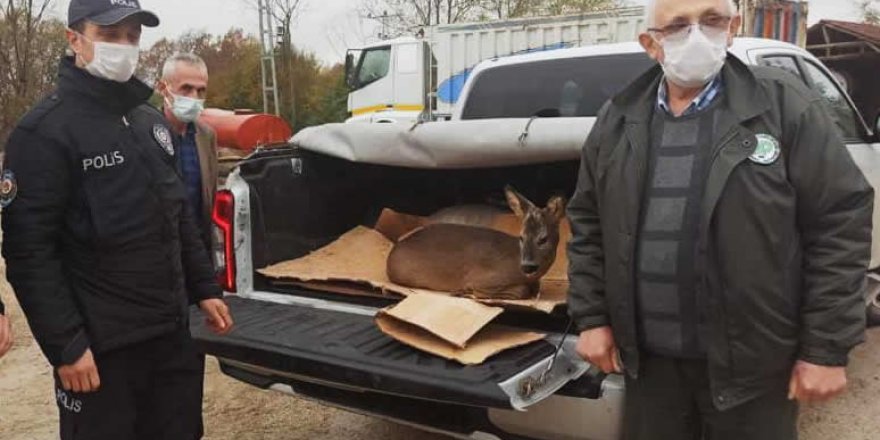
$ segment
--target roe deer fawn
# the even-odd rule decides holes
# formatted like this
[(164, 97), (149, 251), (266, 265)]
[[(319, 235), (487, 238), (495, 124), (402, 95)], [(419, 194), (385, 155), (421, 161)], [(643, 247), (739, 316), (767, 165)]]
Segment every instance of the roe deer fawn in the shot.
[[(565, 200), (558, 196), (551, 198), (546, 208), (539, 208), (509, 186), (504, 189), (508, 204), (522, 222), (519, 238), (490, 228), (486, 224), (479, 226), (448, 223), (432, 223), (403, 237), (392, 249), (387, 262), (387, 273), (390, 281), (403, 286), (449, 292), (459, 295), (472, 295), (478, 298), (505, 299), (528, 299), (538, 294), (540, 279), (554, 263), (560, 236), (559, 229), (560, 221), (564, 218)], [(444, 222), (443, 215), (432, 221)], [(456, 217), (444, 209), (446, 217)]]

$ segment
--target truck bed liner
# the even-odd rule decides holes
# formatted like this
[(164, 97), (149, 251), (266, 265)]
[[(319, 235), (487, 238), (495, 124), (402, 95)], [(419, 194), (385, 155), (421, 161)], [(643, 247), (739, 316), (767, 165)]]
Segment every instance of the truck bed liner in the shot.
[(235, 320), (235, 329), (227, 336), (216, 336), (208, 330), (201, 315), (193, 311), (191, 328), (194, 339), (207, 354), (301, 378), (305, 377), (344, 387), (459, 404), (510, 409), (510, 397), (498, 385), (553, 353), (553, 348), (549, 343), (542, 341), (504, 352), (477, 366), (466, 366), (415, 350), (392, 339), (379, 331), (370, 315), (279, 304), (228, 296), (227, 301)]

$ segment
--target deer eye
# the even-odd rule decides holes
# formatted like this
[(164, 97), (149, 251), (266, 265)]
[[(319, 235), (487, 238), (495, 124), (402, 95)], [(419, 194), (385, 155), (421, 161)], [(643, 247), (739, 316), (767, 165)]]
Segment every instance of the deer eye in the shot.
[(537, 242), (539, 246), (546, 246), (548, 243), (548, 238), (545, 234), (545, 236), (540, 236)]

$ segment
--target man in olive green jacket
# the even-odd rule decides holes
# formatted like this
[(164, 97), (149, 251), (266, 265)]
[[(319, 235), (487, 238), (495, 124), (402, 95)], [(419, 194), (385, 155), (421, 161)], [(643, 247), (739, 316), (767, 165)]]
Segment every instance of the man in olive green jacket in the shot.
[(641, 36), (641, 43), (660, 64), (604, 106), (584, 148), (578, 184), (568, 210), (574, 236), (569, 246), (570, 272), (569, 310), (581, 333), (577, 349), (584, 358), (606, 372), (625, 372), (627, 381), (626, 434), (627, 439), (796, 439), (797, 402), (825, 400), (841, 392), (846, 384), (845, 368), (850, 350), (864, 339), (863, 285), (870, 256), (873, 191), (849, 155), (823, 100), (791, 74), (774, 68), (751, 68), (725, 53), (740, 19), (727, 0), (658, 0), (650, 5), (652, 29)]
[(168, 121), (180, 137), (180, 150), (178, 154), (182, 175), (202, 237), (209, 255), (213, 256), (212, 212), (214, 199), (218, 184), (218, 159), (216, 134), (212, 128), (199, 120), (206, 98), (209, 80), (208, 69), (203, 59), (193, 53), (176, 53), (167, 59), (163, 66), (162, 76), (157, 85), (157, 91), (164, 99), (163, 111)]

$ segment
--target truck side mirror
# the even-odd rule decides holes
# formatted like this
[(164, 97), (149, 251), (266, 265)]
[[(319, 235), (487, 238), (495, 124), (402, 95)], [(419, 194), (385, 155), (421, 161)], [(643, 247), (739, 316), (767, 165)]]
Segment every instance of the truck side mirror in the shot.
[(345, 67), (345, 77), (346, 85), (351, 89), (355, 89), (354, 72), (354, 55), (351, 51), (346, 54)]
[(878, 115), (875, 121), (874, 132), (875, 137), (879, 142), (880, 140), (880, 115)]

